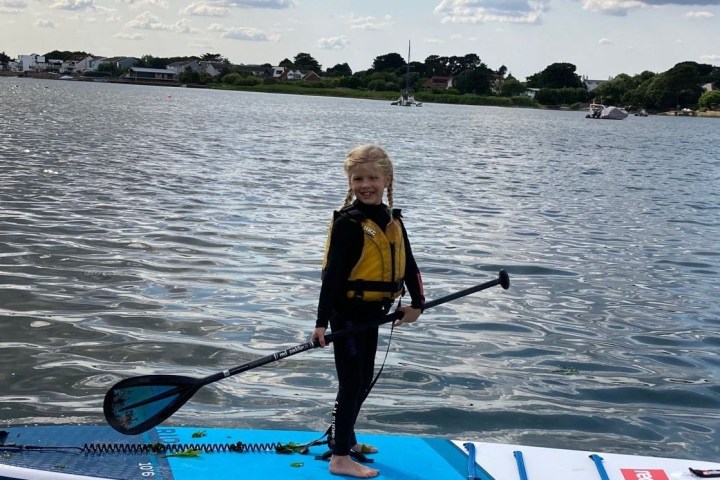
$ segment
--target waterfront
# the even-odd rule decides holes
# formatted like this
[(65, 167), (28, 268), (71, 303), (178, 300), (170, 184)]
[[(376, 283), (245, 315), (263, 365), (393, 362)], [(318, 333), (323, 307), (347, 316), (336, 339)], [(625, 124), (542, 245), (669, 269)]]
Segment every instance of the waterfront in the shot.
[[(0, 419), (5, 423), (65, 422), (100, 423), (103, 393), (119, 379), (150, 372), (203, 376), (306, 341), (312, 329), (327, 222), (344, 197), (343, 153), (358, 143), (377, 142), (387, 148), (397, 165), (396, 202), (402, 207), (430, 300), (493, 278), (501, 267), (511, 273), (511, 290), (492, 289), (428, 311), (415, 326), (395, 332), (385, 370), (367, 404), (360, 426), (368, 430), (508, 441), (545, 446), (717, 459), (720, 397), (719, 243), (720, 167), (717, 121), (699, 118), (631, 117), (621, 122), (589, 122), (583, 113), (425, 104), (422, 109), (398, 109), (378, 101), (2, 78), (0, 82), (0, 316), (0, 380)], [(261, 428), (325, 428), (334, 393), (334, 370), (329, 349), (302, 354), (204, 388), (170, 421)]]

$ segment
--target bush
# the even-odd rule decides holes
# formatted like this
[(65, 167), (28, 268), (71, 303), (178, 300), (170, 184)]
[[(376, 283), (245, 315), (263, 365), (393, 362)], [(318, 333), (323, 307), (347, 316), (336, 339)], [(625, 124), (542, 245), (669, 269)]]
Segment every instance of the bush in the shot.
[(714, 91), (706, 92), (701, 95), (698, 101), (698, 106), (702, 108), (711, 109), (709, 110), (717, 109), (720, 104), (720, 90), (712, 90)]

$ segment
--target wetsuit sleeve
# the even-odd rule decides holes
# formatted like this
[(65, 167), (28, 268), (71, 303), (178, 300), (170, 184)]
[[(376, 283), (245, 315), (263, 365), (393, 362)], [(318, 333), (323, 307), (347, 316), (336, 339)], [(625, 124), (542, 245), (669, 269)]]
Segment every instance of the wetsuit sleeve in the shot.
[(340, 216), (335, 221), (330, 240), (325, 273), (322, 282), (317, 312), (316, 327), (328, 327), (330, 318), (341, 300), (345, 291), (344, 286), (353, 268), (358, 261), (362, 253), (363, 241), (363, 232), (358, 223), (354, 222), (346, 217)]
[(403, 223), (401, 223), (405, 246), (406, 258), (406, 265), (404, 279), (405, 284), (411, 296), (411, 306), (414, 308), (424, 309), (425, 300), (423, 284), (420, 272), (413, 254), (407, 232)]

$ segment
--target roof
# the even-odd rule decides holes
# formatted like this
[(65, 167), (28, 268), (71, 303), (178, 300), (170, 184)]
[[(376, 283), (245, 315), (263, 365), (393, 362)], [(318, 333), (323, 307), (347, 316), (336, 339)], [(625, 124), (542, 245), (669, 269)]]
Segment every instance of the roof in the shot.
[(130, 70), (141, 73), (155, 73), (170, 74), (174, 74), (178, 73), (173, 70), (165, 69), (145, 68), (133, 67)]

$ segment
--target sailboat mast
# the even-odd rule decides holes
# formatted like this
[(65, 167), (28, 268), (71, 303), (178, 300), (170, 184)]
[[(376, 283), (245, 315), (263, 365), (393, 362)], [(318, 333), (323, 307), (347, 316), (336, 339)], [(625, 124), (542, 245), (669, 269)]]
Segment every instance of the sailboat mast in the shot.
[(410, 54), (411, 42), (409, 39), (408, 46), (407, 69), (406, 70), (406, 94), (409, 95), (409, 85), (410, 65)]

